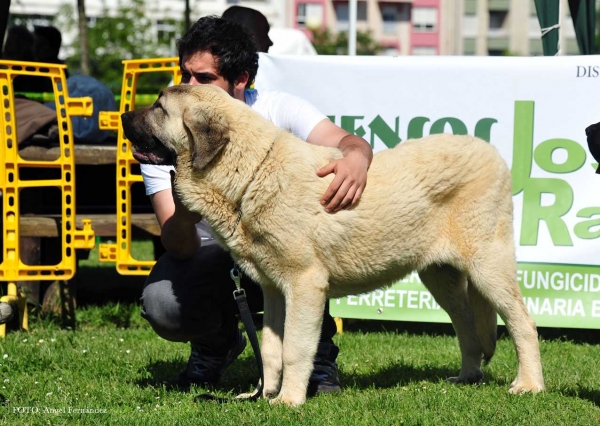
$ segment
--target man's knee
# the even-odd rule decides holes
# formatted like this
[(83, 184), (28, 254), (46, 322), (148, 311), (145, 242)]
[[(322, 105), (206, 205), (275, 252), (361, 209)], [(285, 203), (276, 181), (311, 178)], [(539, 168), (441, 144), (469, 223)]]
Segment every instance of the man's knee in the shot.
[(187, 341), (183, 327), (181, 313), (181, 306), (174, 294), (171, 283), (167, 280), (160, 280), (162, 281), (147, 282), (144, 288), (141, 299), (142, 305), (142, 317), (146, 319), (151, 325), (157, 334), (168, 340), (175, 341)]
[(167, 253), (160, 258), (149, 275), (144, 288), (141, 301), (143, 306), (142, 315), (159, 335), (167, 340), (176, 341), (199, 340), (202, 336), (217, 333), (234, 321), (235, 309), (231, 293), (234, 287), (229, 277), (229, 270), (233, 262), (228, 254), (219, 247), (202, 247), (192, 259), (181, 261)]

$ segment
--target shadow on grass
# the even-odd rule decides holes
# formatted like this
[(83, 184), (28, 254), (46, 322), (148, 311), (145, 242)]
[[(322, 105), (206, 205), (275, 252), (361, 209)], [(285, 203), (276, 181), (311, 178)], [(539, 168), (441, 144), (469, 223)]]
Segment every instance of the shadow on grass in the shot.
[(561, 392), (566, 396), (587, 400), (591, 402), (598, 407), (600, 407), (600, 390), (598, 390), (587, 388), (578, 387), (578, 389), (571, 389)]
[(156, 388), (164, 386), (166, 390), (181, 390), (177, 380), (179, 373), (186, 367), (186, 362), (181, 360), (174, 360), (170, 361), (159, 361), (151, 362), (145, 367), (139, 369), (138, 374), (145, 376), (151, 376), (135, 380), (134, 383), (138, 386), (144, 388), (149, 387)]
[[(255, 390), (259, 377), (255, 359), (252, 354), (243, 358), (238, 358), (224, 373), (220, 381), (213, 387), (205, 387), (195, 386), (189, 387), (181, 386), (178, 382), (179, 373), (185, 369), (187, 363), (182, 360), (152, 362), (138, 371), (139, 375), (151, 376), (136, 380), (134, 384), (142, 388), (164, 388), (168, 391), (186, 393), (193, 395), (203, 394), (207, 392), (214, 392), (234, 395)], [(373, 388), (378, 389), (384, 389), (424, 382), (437, 383), (457, 374), (459, 372), (443, 368), (426, 366), (417, 368), (413, 366), (404, 364), (394, 364), (380, 368), (377, 372), (364, 374), (349, 372), (341, 372), (340, 377), (342, 388), (352, 388), (360, 390)], [(507, 386), (508, 382), (503, 379), (496, 379), (493, 375), (485, 373), (484, 383), (492, 383), (502, 386)], [(449, 382), (447, 386), (458, 386)], [(598, 399), (598, 394), (594, 394), (594, 398)]]
[(179, 375), (186, 367), (187, 361), (179, 360), (150, 362), (146, 367), (138, 370), (138, 374), (149, 377), (134, 380), (134, 384), (142, 388), (150, 387), (154, 388), (163, 387), (168, 391), (187, 393), (193, 394), (200, 393), (207, 391), (216, 391), (226, 393), (239, 394), (254, 389), (259, 380), (259, 376), (254, 356), (239, 357), (223, 374), (218, 383), (212, 387), (204, 387), (193, 385), (191, 388), (180, 383), (178, 379)]
[[(420, 367), (404, 364), (391, 364), (378, 369), (376, 372), (363, 374), (363, 373), (342, 372), (340, 375), (340, 381), (343, 386), (359, 389), (366, 389), (370, 388), (385, 389), (417, 383), (424, 382), (436, 383), (458, 375), (458, 371), (449, 370), (444, 368), (430, 366)], [(484, 383), (493, 383), (503, 387), (509, 383), (504, 379), (497, 379), (491, 373), (484, 372)], [(459, 386), (449, 382), (448, 386)]]
[(114, 267), (79, 267), (77, 273), (75, 280), (77, 288), (77, 302), (80, 307), (93, 305), (100, 306), (109, 303), (121, 303), (123, 304), (139, 302), (146, 277), (144, 276), (127, 276), (119, 274)]

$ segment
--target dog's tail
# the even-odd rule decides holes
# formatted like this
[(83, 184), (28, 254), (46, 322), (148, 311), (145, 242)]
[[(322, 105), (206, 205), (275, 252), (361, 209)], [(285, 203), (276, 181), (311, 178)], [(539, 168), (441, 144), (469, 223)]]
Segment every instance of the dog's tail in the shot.
[(473, 284), (469, 280), (468, 289), (469, 304), (474, 317), (475, 329), (483, 354), (483, 359), (485, 364), (489, 363), (494, 354), (497, 340), (497, 314), (490, 303), (485, 299)]

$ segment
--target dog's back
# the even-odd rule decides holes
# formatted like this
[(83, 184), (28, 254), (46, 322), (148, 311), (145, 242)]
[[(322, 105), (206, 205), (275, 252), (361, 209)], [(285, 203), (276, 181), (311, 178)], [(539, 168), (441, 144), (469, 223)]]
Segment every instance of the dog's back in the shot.
[[(368, 183), (359, 203), (354, 209), (341, 211), (333, 215), (324, 213), (318, 201), (328, 183), (314, 178), (315, 183), (299, 184), (297, 197), (292, 195), (295, 191), (291, 187), (284, 196), (304, 201), (294, 202), (296, 223), (289, 224), (288, 230), (296, 235), (304, 234), (324, 252), (334, 293), (339, 281), (350, 292), (351, 282), (358, 280), (355, 284), (363, 289), (365, 284), (359, 277), (364, 277), (375, 287), (382, 284), (373, 278), (382, 270), (381, 282), (396, 280), (400, 269), (407, 273), (433, 262), (445, 263), (467, 258), (484, 236), (496, 233), (499, 225), (504, 228), (500, 231), (512, 239), (512, 201), (510, 172), (496, 149), (482, 140), (468, 136), (434, 135), (422, 139), (406, 141), (395, 148), (377, 153), (369, 170)], [(378, 253), (377, 261), (373, 262), (373, 253)], [(315, 214), (320, 218), (316, 221), (312, 220)], [(295, 171), (287, 171), (299, 177)]]

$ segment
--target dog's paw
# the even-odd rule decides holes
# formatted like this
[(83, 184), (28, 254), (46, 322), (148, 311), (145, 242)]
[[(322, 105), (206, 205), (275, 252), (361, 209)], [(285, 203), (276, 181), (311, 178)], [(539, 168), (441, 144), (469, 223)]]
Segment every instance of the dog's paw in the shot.
[(538, 383), (532, 382), (528, 383), (524, 381), (519, 383), (516, 379), (510, 386), (508, 392), (512, 394), (534, 393), (538, 393), (544, 391), (545, 391), (545, 387), (543, 383)]
[(447, 382), (455, 384), (462, 385), (481, 384), (483, 381), (484, 375), (479, 369), (478, 371), (465, 375), (460, 375), (456, 377), (450, 377), (446, 379)]
[(264, 389), (263, 392), (263, 398), (267, 399), (271, 399), (276, 398), (279, 392), (279, 389)]
[(269, 403), (273, 405), (277, 405), (282, 404), (291, 407), (297, 407), (303, 404), (304, 403), (306, 398), (291, 398), (283, 396), (280, 393), (280, 395), (273, 399), (269, 400)]

